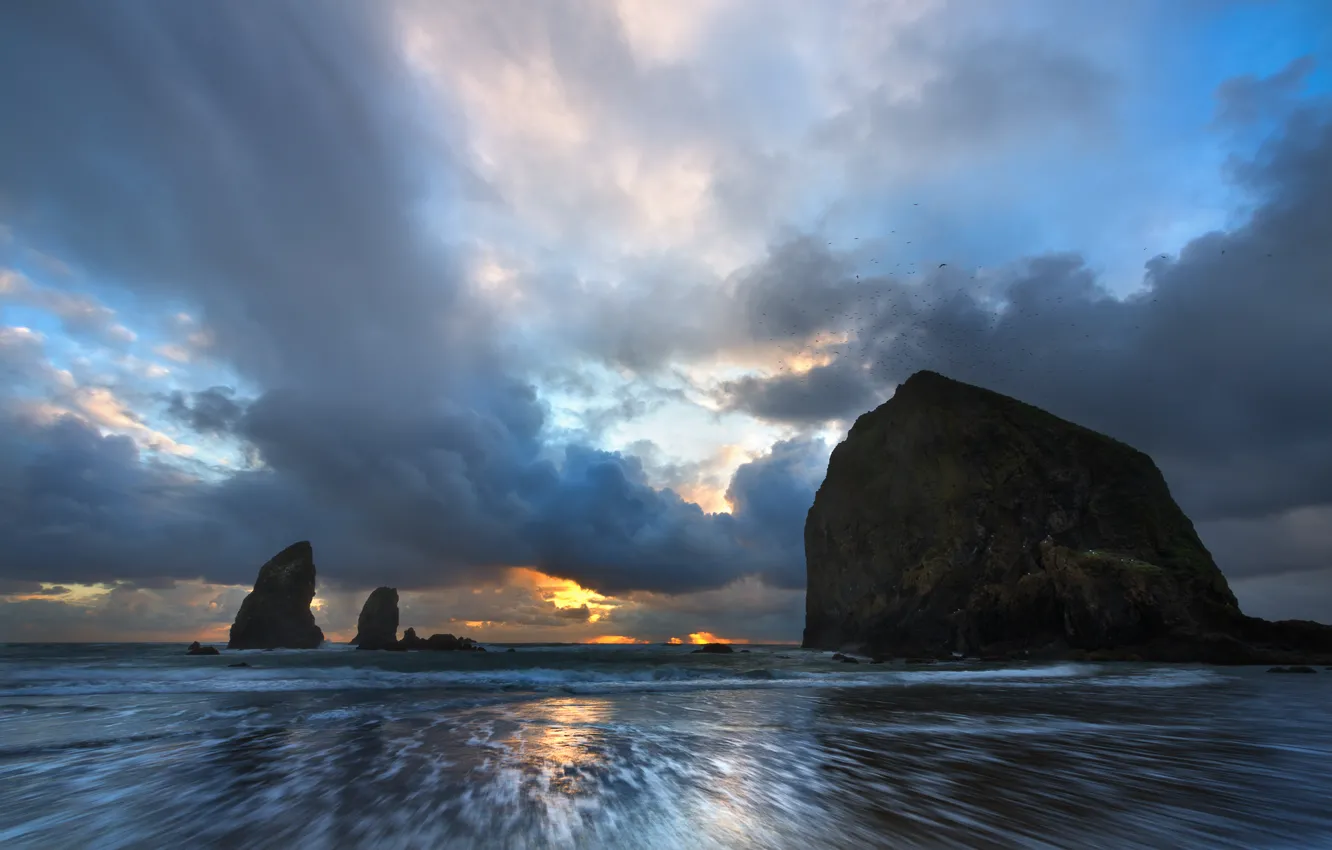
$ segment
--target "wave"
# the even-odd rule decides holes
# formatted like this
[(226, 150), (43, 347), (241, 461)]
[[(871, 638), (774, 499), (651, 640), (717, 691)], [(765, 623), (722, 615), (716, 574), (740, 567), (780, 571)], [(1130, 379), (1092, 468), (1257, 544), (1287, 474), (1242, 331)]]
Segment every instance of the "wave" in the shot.
[(684, 664), (612, 669), (588, 667), (534, 667), (517, 669), (398, 671), (367, 667), (337, 666), (261, 668), (86, 668), (17, 672), (3, 677), (0, 697), (157, 693), (169, 694), (352, 690), (394, 690), (521, 691), (582, 693), (657, 690), (903, 686), (1004, 687), (1058, 686), (1069, 681), (1109, 687), (1170, 688), (1205, 684), (1219, 680), (1218, 675), (1208, 670), (1143, 669), (1127, 673), (1109, 672), (1094, 665), (1072, 664), (1004, 668), (905, 670), (891, 668), (825, 671), (758, 667), (750, 669)]

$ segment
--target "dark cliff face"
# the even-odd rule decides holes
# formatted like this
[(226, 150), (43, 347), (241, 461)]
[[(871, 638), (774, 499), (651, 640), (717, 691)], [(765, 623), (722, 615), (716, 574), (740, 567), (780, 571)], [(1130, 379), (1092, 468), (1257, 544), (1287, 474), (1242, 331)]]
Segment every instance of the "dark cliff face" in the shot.
[(397, 631), (399, 623), (399, 597), (396, 589), (389, 587), (379, 587), (369, 595), (359, 615), (357, 633), (352, 643), (362, 649), (371, 650), (387, 648), (397, 643)]
[(861, 417), (831, 456), (828, 474), (807, 517), (805, 532), (808, 580), (805, 646), (829, 649), (856, 646), (887, 654), (1005, 651), (1054, 646), (1085, 650), (1146, 645), (1176, 636), (1230, 632), (1240, 616), (1234, 595), (1150, 457), (1131, 447), (1010, 398), (926, 371), (910, 377), (887, 403)]
[(316, 572), (310, 543), (302, 541), (286, 548), (263, 565), (251, 593), (244, 599), (231, 629), (228, 649), (316, 648), (324, 641), (323, 633), (316, 624), (310, 607), (315, 591)]

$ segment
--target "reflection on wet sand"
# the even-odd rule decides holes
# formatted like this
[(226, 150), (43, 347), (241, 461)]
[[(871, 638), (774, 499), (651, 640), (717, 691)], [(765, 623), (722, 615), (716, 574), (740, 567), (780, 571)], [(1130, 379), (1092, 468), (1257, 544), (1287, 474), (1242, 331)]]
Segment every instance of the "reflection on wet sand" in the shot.
[[(96, 747), (79, 739), (25, 760), (0, 761), (0, 846), (331, 848), (767, 848), (794, 849), (906, 847), (1315, 848), (1332, 838), (1326, 807), (1332, 740), (1324, 681), (1127, 668), (1005, 674), (961, 669), (898, 675), (897, 684), (574, 694), (460, 693), (455, 690), (307, 692), (253, 696), (141, 697), (100, 714)], [(42, 714), (26, 710), (22, 722), (51, 737)]]
[(572, 796), (596, 794), (605, 780), (608, 766), (605, 726), (614, 710), (611, 702), (604, 698), (569, 697), (550, 699), (522, 708), (507, 726), (511, 731), (499, 740), (491, 739), (508, 750), (510, 763), (523, 775), (526, 788), (538, 797), (546, 792)]

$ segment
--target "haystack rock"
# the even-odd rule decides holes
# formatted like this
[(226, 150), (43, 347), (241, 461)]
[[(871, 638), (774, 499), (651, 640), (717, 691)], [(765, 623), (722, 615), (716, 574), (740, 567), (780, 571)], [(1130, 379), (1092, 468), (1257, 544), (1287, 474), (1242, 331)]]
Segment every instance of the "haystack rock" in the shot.
[(378, 650), (387, 649), (397, 643), (397, 631), (399, 622), (398, 593), (394, 587), (378, 587), (370, 594), (365, 602), (358, 618), (357, 634), (351, 642), (361, 650)]
[(309, 607), (315, 592), (316, 573), (310, 542), (302, 541), (289, 546), (263, 565), (251, 593), (246, 596), (231, 628), (228, 649), (317, 648), (323, 641), (324, 637)]
[(1244, 616), (1225, 580), (1151, 458), (1127, 445), (1016, 400), (930, 372), (917, 372), (901, 385), (892, 399), (859, 419), (835, 451), (806, 521), (807, 607), (804, 647), (858, 650), (881, 657), (970, 655), (1007, 656), (1132, 658), (1231, 663), (1267, 663), (1332, 655), (1332, 627), (1306, 622), (1269, 622)]

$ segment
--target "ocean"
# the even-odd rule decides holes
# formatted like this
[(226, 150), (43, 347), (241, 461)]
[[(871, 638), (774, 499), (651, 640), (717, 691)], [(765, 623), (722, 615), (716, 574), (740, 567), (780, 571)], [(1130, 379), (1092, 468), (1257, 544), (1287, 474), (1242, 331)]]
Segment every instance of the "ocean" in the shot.
[(372, 653), (338, 645), (310, 651), (247, 651), (192, 658), (177, 644), (0, 645), (0, 847), (9, 848), (800, 848), (1332, 848), (1332, 673), (1275, 676), (1262, 669), (1133, 664), (840, 664), (824, 652), (763, 645), (729, 655), (692, 655), (688, 646), (492, 646), (488, 653)]

